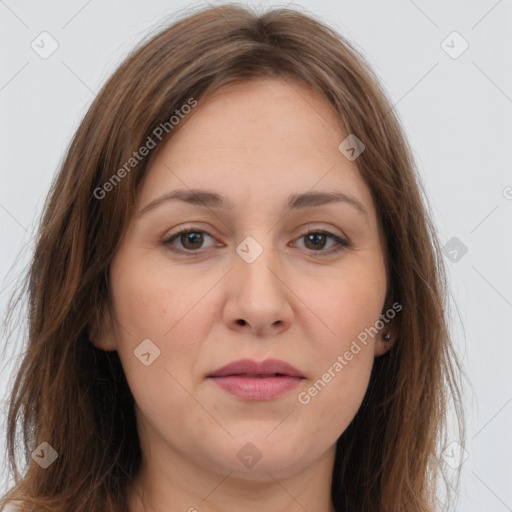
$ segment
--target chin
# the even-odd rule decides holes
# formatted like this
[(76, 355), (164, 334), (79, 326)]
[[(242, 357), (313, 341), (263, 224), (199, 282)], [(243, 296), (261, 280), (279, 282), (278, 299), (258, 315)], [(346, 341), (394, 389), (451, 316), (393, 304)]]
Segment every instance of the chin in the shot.
[[(246, 434), (243, 441), (239, 437), (230, 441), (230, 446), (221, 454), (215, 454), (219, 464), (223, 466), (229, 465), (226, 470), (232, 472), (232, 476), (245, 479), (267, 481), (270, 474), (275, 477), (286, 477), (295, 473), (298, 467), (311, 461), (304, 460), (304, 454), (297, 449), (298, 444), (288, 437), (288, 442), (284, 444), (283, 438), (269, 439), (275, 434), (271, 434), (270, 438), (264, 439), (272, 429), (265, 431), (264, 436), (260, 436), (259, 440)], [(312, 461), (315, 454), (310, 454)]]

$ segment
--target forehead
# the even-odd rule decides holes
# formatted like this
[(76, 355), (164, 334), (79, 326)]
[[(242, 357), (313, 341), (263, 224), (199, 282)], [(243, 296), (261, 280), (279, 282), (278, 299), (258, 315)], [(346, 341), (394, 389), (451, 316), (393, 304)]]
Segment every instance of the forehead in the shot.
[(358, 197), (371, 211), (371, 197), (355, 163), (348, 160), (339, 151), (338, 146), (346, 136), (336, 113), (319, 92), (299, 82), (268, 78), (260, 78), (252, 81), (226, 86), (198, 100), (198, 105), (182, 120), (183, 124), (161, 149), (150, 167), (140, 194), (139, 204), (145, 204), (157, 195), (177, 187), (208, 188), (235, 199), (252, 197), (268, 199), (316, 188), (324, 190), (335, 187)]
[[(317, 153), (321, 152), (323, 147), (337, 147), (343, 134), (341, 123), (331, 106), (318, 91), (300, 82), (273, 78), (260, 78), (249, 81), (228, 85), (200, 99), (198, 107), (187, 122), (189, 130), (182, 131), (194, 131), (193, 135), (202, 138), (195, 143), (243, 149), (248, 156), (254, 155), (261, 156), (261, 143), (272, 147), (280, 146), (298, 151), (305, 145), (308, 150), (318, 149)], [(219, 129), (212, 131), (212, 124), (217, 125)], [(187, 138), (185, 133), (181, 135), (183, 139)]]

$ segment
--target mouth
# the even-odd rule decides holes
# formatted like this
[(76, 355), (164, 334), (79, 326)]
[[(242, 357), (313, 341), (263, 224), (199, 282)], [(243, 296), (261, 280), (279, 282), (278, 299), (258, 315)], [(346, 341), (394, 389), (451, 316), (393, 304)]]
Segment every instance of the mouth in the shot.
[(247, 359), (233, 362), (206, 376), (223, 390), (243, 400), (258, 400), (262, 401), (274, 399), (298, 386), (305, 378), (302, 372), (288, 363), (274, 359), (267, 360), (260, 363)]
[(302, 382), (303, 378), (284, 375), (232, 375), (220, 377), (211, 377), (210, 379), (223, 390), (244, 400), (257, 400), (262, 401), (271, 400), (295, 388)]
[(261, 377), (273, 377), (277, 376), (294, 377), (305, 377), (299, 369), (284, 361), (276, 359), (269, 359), (259, 362), (249, 359), (241, 359), (230, 363), (208, 374), (208, 377), (244, 376), (256, 378)]
[(281, 377), (285, 377), (290, 376), (286, 374), (275, 373), (271, 374), (239, 374), (225, 375), (225, 377), (231, 376), (235, 376), (251, 378), (260, 378)]

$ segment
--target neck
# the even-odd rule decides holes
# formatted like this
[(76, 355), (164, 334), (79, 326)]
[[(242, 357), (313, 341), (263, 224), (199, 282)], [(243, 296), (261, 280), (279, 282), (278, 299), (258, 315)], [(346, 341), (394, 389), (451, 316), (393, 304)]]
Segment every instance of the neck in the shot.
[(276, 477), (269, 472), (259, 475), (257, 479), (249, 479), (232, 471), (226, 475), (206, 470), (204, 467), (198, 467), (189, 461), (181, 461), (176, 458), (164, 468), (155, 458), (150, 461), (144, 460), (140, 470), (128, 490), (128, 512), (239, 512), (243, 503), (243, 512), (303, 512), (308, 509), (318, 512), (335, 512), (331, 502), (331, 480), (334, 457), (334, 447), (324, 456), (299, 472), (283, 477)]

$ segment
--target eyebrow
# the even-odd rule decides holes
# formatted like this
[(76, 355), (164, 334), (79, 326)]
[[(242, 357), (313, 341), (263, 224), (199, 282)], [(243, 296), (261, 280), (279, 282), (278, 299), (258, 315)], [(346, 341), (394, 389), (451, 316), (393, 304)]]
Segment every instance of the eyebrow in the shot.
[[(160, 196), (146, 205), (136, 216), (139, 217), (154, 209), (164, 203), (179, 201), (188, 204), (202, 206), (210, 208), (219, 208), (230, 210), (234, 209), (234, 204), (226, 197), (214, 192), (202, 189), (177, 189)], [(360, 212), (367, 216), (368, 214), (361, 202), (352, 195), (339, 191), (331, 192), (323, 191), (321, 192), (308, 192), (290, 195), (287, 200), (287, 207), (291, 210), (343, 202), (353, 206)]]

